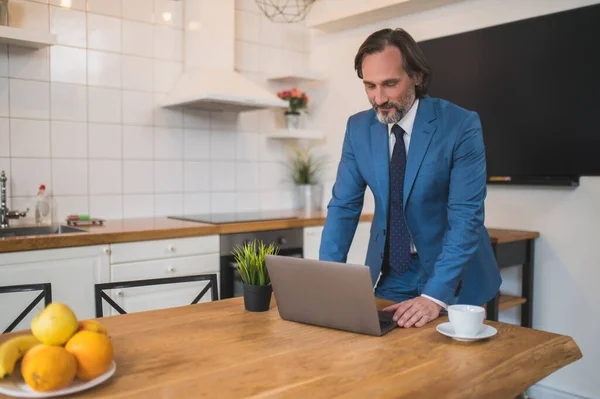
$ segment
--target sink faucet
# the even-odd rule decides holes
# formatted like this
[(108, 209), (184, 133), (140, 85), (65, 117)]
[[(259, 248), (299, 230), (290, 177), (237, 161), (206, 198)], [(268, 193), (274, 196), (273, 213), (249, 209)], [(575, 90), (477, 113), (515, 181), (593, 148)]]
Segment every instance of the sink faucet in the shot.
[(6, 185), (7, 179), (6, 175), (3, 170), (0, 175), (0, 229), (9, 228), (9, 219), (17, 219), (22, 217), (26, 217), (26, 215), (29, 210), (28, 208), (25, 212), (14, 211), (10, 211), (7, 206), (6, 193)]

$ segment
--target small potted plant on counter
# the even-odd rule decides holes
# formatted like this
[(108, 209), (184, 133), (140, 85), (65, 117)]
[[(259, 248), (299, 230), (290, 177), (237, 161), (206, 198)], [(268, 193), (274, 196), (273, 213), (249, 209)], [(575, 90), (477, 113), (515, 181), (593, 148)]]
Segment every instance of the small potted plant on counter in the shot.
[(244, 302), (246, 310), (253, 312), (267, 311), (269, 309), (272, 292), (272, 288), (265, 261), (265, 255), (275, 255), (279, 252), (279, 248), (272, 243), (267, 246), (262, 241), (258, 242), (255, 240), (241, 245), (237, 245), (232, 253), (238, 266), (238, 270), (242, 279), (243, 287)]
[(306, 149), (300, 148), (292, 148), (292, 153), (288, 160), (287, 164), (290, 174), (290, 178), (296, 189), (296, 209), (305, 214), (309, 214), (315, 211), (320, 211), (323, 192), (321, 184), (321, 174), (326, 161), (323, 157), (315, 155), (310, 148)]

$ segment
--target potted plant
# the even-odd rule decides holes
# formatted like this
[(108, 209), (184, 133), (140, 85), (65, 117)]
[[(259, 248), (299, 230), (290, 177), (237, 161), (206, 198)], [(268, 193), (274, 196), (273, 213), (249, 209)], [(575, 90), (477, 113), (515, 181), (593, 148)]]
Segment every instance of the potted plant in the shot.
[(285, 113), (287, 121), (287, 127), (297, 129), (299, 128), (299, 123), (300, 111), (302, 110), (306, 111), (309, 99), (306, 93), (302, 92), (295, 88), (289, 90), (285, 90), (277, 93), (278, 97), (281, 99), (289, 102), (289, 106)]
[(324, 158), (316, 156), (312, 153), (310, 149), (304, 149), (292, 148), (292, 154), (289, 159), (288, 164), (290, 171), (292, 183), (295, 185), (297, 194), (297, 209), (307, 214), (321, 209), (322, 194), (322, 188), (320, 184), (321, 174), (324, 163)]
[(272, 293), (272, 288), (265, 261), (265, 255), (275, 255), (279, 252), (279, 248), (272, 243), (267, 246), (262, 241), (258, 242), (255, 240), (241, 245), (237, 245), (232, 253), (238, 266), (238, 270), (242, 279), (244, 302), (246, 310), (254, 312), (268, 311)]

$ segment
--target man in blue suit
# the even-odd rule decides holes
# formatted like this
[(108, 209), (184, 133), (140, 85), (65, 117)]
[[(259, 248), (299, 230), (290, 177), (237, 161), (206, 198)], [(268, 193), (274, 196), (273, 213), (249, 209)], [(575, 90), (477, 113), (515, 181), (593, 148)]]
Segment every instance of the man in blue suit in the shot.
[(477, 114), (444, 100), (431, 98), (427, 94), (431, 72), (423, 53), (410, 35), (402, 29), (384, 29), (371, 34), (361, 46), (355, 58), (355, 68), (364, 85), (372, 109), (355, 114), (348, 119), (341, 157), (321, 241), (320, 259), (345, 263), (363, 206), (365, 189), (368, 185), (374, 196), (375, 207), (366, 262), (370, 270), (376, 296), (398, 302), (383, 310), (395, 312), (394, 318), (401, 327), (422, 326), (438, 317), (442, 309), (457, 303), (482, 305), (495, 297), (500, 287), (501, 279), (484, 221), (484, 202), (486, 195), (486, 162), (481, 123)]

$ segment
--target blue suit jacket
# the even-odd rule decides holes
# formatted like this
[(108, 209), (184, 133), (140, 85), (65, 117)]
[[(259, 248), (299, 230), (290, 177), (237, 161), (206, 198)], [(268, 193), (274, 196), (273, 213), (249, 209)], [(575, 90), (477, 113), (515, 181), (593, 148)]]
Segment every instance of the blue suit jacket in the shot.
[[(486, 195), (486, 169), (485, 150), (479, 116), (474, 112), (468, 111), (444, 100), (427, 97), (420, 100), (411, 138), (406, 168), (403, 200), (407, 226), (420, 258), (422, 270), (428, 277), (423, 293), (449, 304), (464, 303), (481, 305), (493, 298), (499, 290), (501, 279), (484, 220), (484, 202)], [(377, 281), (382, 264), (388, 215), (389, 183), (389, 146), (388, 127), (377, 120), (374, 109), (355, 114), (348, 119), (342, 152), (320, 246), (320, 259), (337, 262), (345, 262), (362, 209), (366, 185), (372, 191), (375, 201), (375, 212), (372, 224), (366, 264), (370, 269), (373, 285)]]

